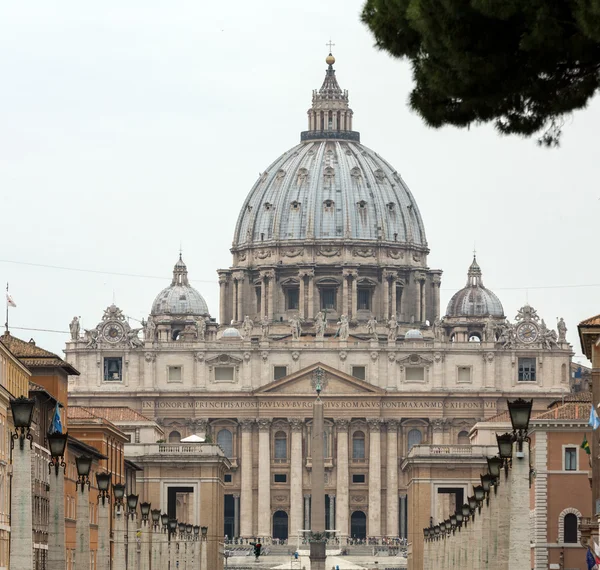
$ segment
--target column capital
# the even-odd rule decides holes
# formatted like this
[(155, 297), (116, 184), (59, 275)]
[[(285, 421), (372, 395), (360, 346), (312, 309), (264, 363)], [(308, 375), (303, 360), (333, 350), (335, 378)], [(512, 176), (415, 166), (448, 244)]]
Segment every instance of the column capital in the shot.
[(343, 271), (343, 276), (346, 277), (354, 277), (354, 278), (358, 277), (358, 270), (353, 268), (344, 268)]
[(228, 275), (223, 273), (220, 273), (218, 276), (218, 280), (220, 285), (226, 284), (228, 281)]
[(272, 418), (258, 418), (257, 421), (258, 427), (261, 432), (269, 431), (272, 423)]
[(441, 432), (443, 431), (445, 426), (448, 422), (449, 421), (445, 418), (437, 418), (430, 420), (430, 424), (432, 427), (434, 432)]
[(399, 420), (390, 418), (389, 419), (385, 419), (385, 422), (387, 429), (388, 432), (397, 431), (400, 423)]
[(300, 269), (298, 273), (299, 278), (306, 277), (313, 278), (314, 276), (314, 270), (315, 269), (312, 268), (308, 269)]
[(348, 431), (350, 423), (351, 422), (347, 419), (339, 418), (338, 419), (334, 419), (334, 422), (336, 427), (338, 431)]
[(236, 271), (232, 274), (233, 279), (237, 281), (243, 281), (245, 277), (245, 272), (240, 270)]
[(304, 426), (304, 420), (300, 418), (289, 418), (288, 421), (290, 425), (292, 432), (301, 432)]
[(240, 494), (238, 492), (237, 494), (235, 493), (232, 495), (234, 499), (238, 499), (240, 498)]
[(367, 420), (366, 420), (370, 430), (371, 431), (375, 432), (380, 430), (382, 426), (383, 422), (381, 418), (367, 418)]
[(420, 271), (416, 271), (414, 274), (414, 280), (417, 281), (422, 282), (426, 281), (426, 275), (424, 272)]
[(268, 270), (263, 270), (259, 272), (259, 275), (261, 279), (273, 279), (275, 276), (275, 271), (272, 269)]
[(253, 426), (256, 421), (255, 418), (239, 418), (238, 421), (241, 426), (243, 432), (244, 431), (251, 431)]
[(434, 274), (432, 277), (432, 283), (437, 286), (439, 287), (441, 284), (441, 275), (439, 274)]
[(311, 498), (311, 494), (304, 494), (304, 499), (307, 500), (305, 499), (309, 499)]
[(395, 280), (399, 277), (397, 271), (388, 270), (384, 270), (383, 273), (383, 279), (386, 280)]

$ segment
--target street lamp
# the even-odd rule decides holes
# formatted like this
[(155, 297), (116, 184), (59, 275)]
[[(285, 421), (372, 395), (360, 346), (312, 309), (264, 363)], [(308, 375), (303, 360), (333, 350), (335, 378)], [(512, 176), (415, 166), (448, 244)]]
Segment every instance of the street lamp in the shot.
[(462, 505), (461, 509), (463, 520), (465, 527), (467, 527), (468, 520), (471, 513), (470, 509), (469, 504), (466, 503)]
[(127, 497), (127, 503), (129, 511), (129, 513), (133, 519), (134, 516), (136, 511), (139, 497), (139, 495), (131, 494), (130, 493)]
[(113, 487), (113, 493), (115, 500), (116, 505), (121, 506), (119, 505), (123, 505), (125, 493), (125, 485), (123, 484), (114, 484)]
[(499, 481), (501, 466), (502, 468), (503, 461), (500, 457), (496, 456), (487, 459), (488, 467), (488, 471), (493, 481), (494, 487), (494, 492), (497, 493), (497, 489)]
[(477, 502), (475, 496), (475, 495), (468, 497), (468, 505), (470, 510), (473, 517), (474, 519), (474, 514), (477, 506)]
[(161, 513), (160, 509), (152, 509), (151, 511), (151, 515), (153, 526), (153, 527), (157, 528), (160, 527)]
[(151, 508), (151, 503), (145, 502), (140, 503), (140, 508), (142, 517), (142, 521), (148, 521), (149, 516)]
[(19, 439), (20, 450), (24, 450), (24, 443), (25, 439), (30, 439), (30, 450), (33, 444), (33, 438), (30, 432), (30, 428), (33, 419), (33, 415), (35, 400), (22, 396), (18, 398), (10, 400), (11, 409), (13, 417), (13, 421), (16, 433), (12, 434), (11, 449), (14, 448), (14, 440)]
[(501, 459), (508, 460), (512, 458), (512, 452), (513, 434), (509, 433), (506, 433), (502, 435), (496, 435), (497, 442)]
[(459, 508), (455, 513), (457, 525), (460, 533), (460, 531), (463, 523), (463, 515), (461, 509)]
[(198, 525), (194, 525), (193, 529), (194, 537), (195, 540), (198, 540), (199, 536), (200, 528)]
[(168, 522), (169, 530), (171, 535), (177, 532), (177, 519), (170, 519)]
[(107, 472), (96, 472), (96, 481), (99, 493), (98, 496), (98, 502), (101, 506), (98, 511), (98, 536), (97, 559), (97, 570), (108, 570), (110, 566), (110, 544), (109, 513), (106, 504), (107, 498), (110, 503), (109, 491), (111, 480), (111, 474)]
[(481, 514), (481, 512), (482, 504), (485, 498), (485, 493), (483, 485), (479, 485), (474, 487), (474, 497), (477, 504), (479, 514)]
[(53, 432), (53, 433), (48, 432), (47, 435), (48, 446), (50, 450), (51, 458), (49, 465), (50, 469), (54, 465), (56, 477), (61, 466), (65, 473), (66, 469), (66, 464), (64, 461), (64, 454), (68, 437), (68, 433)]
[(89, 491), (90, 485), (89, 474), (91, 469), (92, 461), (92, 456), (83, 455), (76, 458), (76, 465), (78, 476), (76, 484), (81, 486), (81, 490), (83, 493), (85, 485), (87, 485)]
[(523, 441), (529, 441), (527, 435), (533, 401), (520, 398), (516, 400), (507, 402), (513, 430), (513, 437), (518, 445), (518, 450), (517, 457), (522, 459)]
[(458, 523), (457, 522), (457, 518), (456, 514), (454, 514), (450, 516), (450, 520), (451, 528), (454, 535)]
[(205, 541), (207, 540), (207, 536), (208, 528), (207, 526), (202, 526), (201, 529), (202, 540)]
[(486, 505), (489, 505), (489, 497), (493, 480), (493, 476), (489, 473), (480, 476), (481, 481), (483, 490), (485, 495)]
[(102, 499), (103, 506), (108, 498), (110, 501), (109, 491), (111, 480), (112, 475), (108, 472), (96, 473), (96, 478), (97, 486), (99, 491), (98, 500)]
[(162, 513), (160, 517), (162, 526), (163, 527), (163, 531), (166, 533), (168, 529), (169, 521), (168, 514), (166, 513)]

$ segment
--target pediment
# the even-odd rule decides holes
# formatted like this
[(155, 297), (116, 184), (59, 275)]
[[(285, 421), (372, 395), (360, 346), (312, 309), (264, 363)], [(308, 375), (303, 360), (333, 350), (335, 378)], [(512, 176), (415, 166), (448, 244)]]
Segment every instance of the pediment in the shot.
[(255, 395), (263, 394), (267, 395), (278, 394), (292, 395), (315, 396), (314, 379), (314, 372), (320, 367), (325, 373), (326, 384), (322, 393), (323, 398), (344, 395), (368, 396), (367, 395), (377, 396), (385, 394), (385, 390), (353, 377), (341, 371), (321, 363), (316, 363), (297, 372), (290, 374), (255, 391)]
[(244, 361), (242, 359), (228, 354), (223, 353), (213, 357), (206, 359), (206, 363), (213, 366), (218, 365), (238, 365)]

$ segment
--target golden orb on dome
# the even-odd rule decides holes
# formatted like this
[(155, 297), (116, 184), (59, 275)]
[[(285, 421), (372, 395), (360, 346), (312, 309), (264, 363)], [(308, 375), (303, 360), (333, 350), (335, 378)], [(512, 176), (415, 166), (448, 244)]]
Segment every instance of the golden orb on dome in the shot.
[(333, 65), (335, 62), (335, 57), (331, 54), (333, 53), (329, 53), (329, 54), (326, 58), (326, 63), (329, 65)]

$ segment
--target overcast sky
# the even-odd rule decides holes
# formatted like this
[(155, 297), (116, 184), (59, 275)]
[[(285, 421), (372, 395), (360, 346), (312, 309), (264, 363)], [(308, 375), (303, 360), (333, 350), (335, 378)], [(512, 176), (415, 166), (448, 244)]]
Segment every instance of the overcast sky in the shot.
[[(409, 66), (375, 50), (373, 38), (359, 19), (361, 0), (337, 0), (200, 2), (196, 1), (14, 2), (3, 1), (0, 22), (0, 179), (2, 222), (0, 281), (7, 282), (18, 307), (10, 312), (11, 332), (27, 340), (33, 336), (39, 345), (60, 353), (69, 335), (16, 329), (22, 327), (66, 331), (73, 315), (81, 315), (84, 328), (94, 327), (113, 298), (126, 314), (138, 319), (146, 317), (156, 294), (169, 283), (181, 242), (192, 282), (206, 298), (213, 316), (218, 316), (217, 269), (231, 265), (229, 249), (239, 208), (259, 174), (277, 157), (299, 141), (313, 89), (321, 86), (325, 70), (326, 42), (332, 37), (338, 81), (348, 91), (361, 141), (394, 165), (411, 189), (423, 216), (430, 250), (429, 267), (443, 269), (442, 313), (452, 293), (464, 286), (475, 243), (486, 286), (497, 292), (510, 319), (527, 300), (551, 326), (563, 315), (569, 328), (568, 337), (578, 355), (581, 351), (576, 328), (578, 321), (600, 312), (600, 266), (595, 258), (600, 203), (597, 125), (600, 113), (599, 100), (567, 121), (560, 150), (540, 149), (533, 140), (501, 137), (490, 127), (430, 130), (406, 106), (412, 83)], [(40, 265), (78, 269), (69, 272)]]

